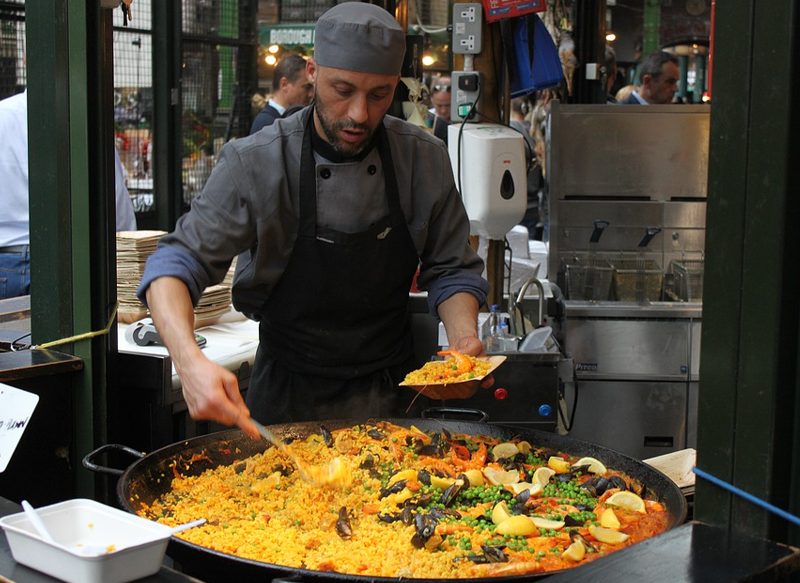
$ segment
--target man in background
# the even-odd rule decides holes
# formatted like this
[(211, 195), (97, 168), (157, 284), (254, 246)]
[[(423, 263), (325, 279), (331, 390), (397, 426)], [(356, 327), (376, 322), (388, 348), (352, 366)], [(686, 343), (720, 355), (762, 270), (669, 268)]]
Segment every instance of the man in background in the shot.
[(448, 132), (447, 127), (451, 121), (451, 77), (441, 76), (434, 79), (431, 88), (431, 126), (435, 136), (447, 143)]
[(606, 91), (606, 102), (610, 104), (616, 104), (615, 92), (618, 70), (616, 60), (616, 54), (613, 48), (606, 45), (604, 55), (604, 75)]
[(313, 85), (306, 72), (306, 60), (298, 54), (289, 53), (283, 56), (275, 67), (273, 79), (273, 93), (266, 106), (256, 117), (251, 127), (250, 134), (254, 133), (266, 126), (270, 125), (278, 118), (285, 116), (287, 111), (291, 111), (299, 107), (304, 107), (310, 103), (313, 97)]
[[(30, 294), (29, 205), (28, 178), (27, 91), (0, 101), (0, 134), (3, 138), (0, 142), (0, 226), (0, 299)], [(136, 221), (132, 202), (124, 182), (123, 169), (115, 149), (116, 231), (136, 230)]]
[(669, 53), (661, 51), (652, 54), (646, 58), (641, 67), (640, 72), (641, 85), (638, 89), (633, 91), (627, 99), (621, 103), (646, 105), (653, 104), (667, 104), (672, 103), (673, 97), (677, 90), (677, 84), (680, 77), (679, 64), (677, 58)]

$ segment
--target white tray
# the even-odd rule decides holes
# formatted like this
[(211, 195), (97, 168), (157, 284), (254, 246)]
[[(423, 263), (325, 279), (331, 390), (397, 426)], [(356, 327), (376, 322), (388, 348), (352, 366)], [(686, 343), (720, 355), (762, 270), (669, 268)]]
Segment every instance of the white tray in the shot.
[[(41, 508), (37, 510), (56, 543), (50, 543), (40, 537), (24, 513), (13, 514), (0, 519), (0, 525), (5, 531), (13, 558), (18, 562), (62, 580), (73, 583), (122, 583), (151, 575), (159, 571), (171, 534), (169, 527), (88, 499), (74, 499)], [(90, 545), (110, 549), (109, 553), (98, 556), (82, 556), (81, 549)]]

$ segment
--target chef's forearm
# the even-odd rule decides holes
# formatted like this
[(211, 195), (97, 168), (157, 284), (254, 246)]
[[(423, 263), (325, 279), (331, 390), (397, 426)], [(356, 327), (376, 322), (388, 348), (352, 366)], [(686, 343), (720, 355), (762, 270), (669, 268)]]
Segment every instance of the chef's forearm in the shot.
[(197, 356), (201, 352), (194, 339), (194, 316), (193, 307), (189, 291), (185, 283), (176, 277), (161, 277), (152, 281), (146, 292), (148, 306), (155, 325), (161, 338), (168, 350), (179, 375), (181, 374), (182, 366), (192, 358)]
[(453, 295), (438, 305), (438, 314), (444, 324), (447, 334), (449, 344), (454, 347), (460, 345), (462, 340), (466, 338), (478, 338), (477, 327), (477, 318), (479, 307), (477, 299), (470, 293), (461, 292)]

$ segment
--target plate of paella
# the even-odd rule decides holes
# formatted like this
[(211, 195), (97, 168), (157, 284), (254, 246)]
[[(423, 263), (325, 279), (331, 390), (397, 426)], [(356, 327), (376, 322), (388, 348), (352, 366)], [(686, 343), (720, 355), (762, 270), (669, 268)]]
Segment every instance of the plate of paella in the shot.
[(399, 385), (413, 388), (419, 391), (429, 387), (465, 383), (482, 380), (487, 377), (506, 360), (507, 356), (499, 355), (483, 356), (477, 357), (450, 350), (436, 352), (438, 356), (443, 358), (426, 362), (422, 367), (407, 374), (405, 378)]

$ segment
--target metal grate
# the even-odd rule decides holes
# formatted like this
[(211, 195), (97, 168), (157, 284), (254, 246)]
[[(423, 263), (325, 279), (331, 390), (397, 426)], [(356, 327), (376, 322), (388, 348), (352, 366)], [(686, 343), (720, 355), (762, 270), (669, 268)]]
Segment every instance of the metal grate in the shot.
[(0, 4), (0, 99), (4, 99), (23, 91), (27, 83), (25, 64), (25, 12), (23, 0), (3, 0)]
[(231, 138), (248, 135), (251, 120), (250, 99), (256, 84), (253, 57), (257, 43), (255, 22), (256, 0), (182, 0), (182, 124), (183, 130), (182, 161), (183, 200), (188, 205), (203, 187), (223, 145)]
[(137, 0), (132, 6), (132, 17), (127, 26), (123, 26), (123, 16), (121, 10), (113, 10), (114, 92), (114, 108), (115, 142), (121, 161), (127, 173), (127, 186), (133, 201), (135, 210), (139, 213), (153, 210), (152, 126), (153, 118), (151, 0)]

